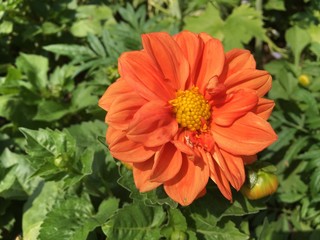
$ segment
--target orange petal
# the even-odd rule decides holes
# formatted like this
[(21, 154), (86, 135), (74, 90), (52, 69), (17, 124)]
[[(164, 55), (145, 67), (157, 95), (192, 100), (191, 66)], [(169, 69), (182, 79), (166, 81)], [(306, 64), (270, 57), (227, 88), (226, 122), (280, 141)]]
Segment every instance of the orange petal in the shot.
[(201, 60), (204, 44), (198, 36), (198, 35), (188, 31), (183, 31), (174, 36), (174, 39), (177, 43), (182, 51), (182, 52), (189, 63), (190, 67), (190, 71), (188, 83), (186, 85), (186, 89), (190, 88), (196, 81), (196, 76), (198, 73), (198, 68), (201, 63)]
[(272, 100), (267, 99), (263, 98), (259, 98), (258, 104), (257, 104), (256, 108), (253, 109), (253, 112), (257, 114), (264, 119), (267, 120), (270, 116), (275, 105), (274, 101)]
[(178, 125), (174, 117), (172, 116), (171, 109), (168, 107), (163, 106), (163, 103), (159, 101), (151, 101), (144, 105), (139, 110), (135, 115), (132, 121), (130, 122), (127, 134), (127, 137), (133, 141), (141, 143), (148, 147), (153, 147), (162, 145), (170, 141), (178, 131)]
[(221, 106), (213, 107), (213, 121), (217, 124), (221, 126), (228, 126), (232, 124), (233, 122), (247, 113), (251, 110), (257, 105), (258, 101), (258, 97), (255, 91), (245, 90), (242, 89), (231, 94), (227, 97), (226, 103), (225, 103)]
[(121, 77), (125, 79), (130, 86), (137, 91), (140, 95), (146, 99), (150, 100), (154, 100), (161, 99), (167, 102), (167, 101), (175, 97), (175, 92), (173, 88), (167, 83), (163, 74), (159, 69), (157, 65), (153, 60), (147, 53), (146, 51), (133, 51), (122, 54), (119, 60), (119, 64), (121, 67), (120, 73)]
[(164, 183), (164, 188), (166, 192), (173, 200), (177, 202), (183, 206), (186, 206), (190, 204), (196, 199), (206, 186), (209, 176), (209, 170), (206, 164), (201, 160), (196, 161), (192, 161), (188, 160), (186, 155), (183, 154), (183, 162), (180, 171), (176, 176), (176, 177), (169, 181)]
[(210, 178), (215, 182), (223, 196), (229, 200), (232, 200), (232, 194), (229, 182), (222, 171), (221, 170), (216, 162), (212, 157), (212, 155), (208, 152), (204, 152), (203, 150), (202, 155), (206, 160), (208, 164), (209, 168)]
[(245, 174), (243, 161), (241, 157), (233, 155), (220, 149), (216, 148), (214, 154), (213, 152), (213, 157), (214, 159), (217, 163), (227, 179), (236, 190), (240, 190), (240, 189), (243, 184), (245, 180)]
[(230, 93), (239, 89), (249, 88), (248, 89), (256, 90), (259, 97), (261, 97), (267, 93), (270, 90), (272, 82), (272, 79), (270, 75), (267, 71), (259, 70), (247, 69), (245, 69), (233, 74), (226, 79), (224, 83), (227, 88), (227, 93)]
[(120, 78), (114, 83), (109, 86), (103, 95), (99, 100), (98, 105), (103, 109), (107, 111), (108, 111), (112, 103), (118, 96), (123, 95), (124, 95), (133, 91), (133, 89), (129, 87), (127, 83), (122, 79)]
[(232, 49), (226, 53), (226, 64), (228, 67), (227, 76), (229, 76), (236, 72), (237, 72), (244, 69), (255, 69), (256, 67), (256, 63), (250, 51), (241, 49)]
[(106, 137), (108, 142), (110, 151), (113, 156), (114, 157), (122, 161), (127, 162), (144, 162), (155, 154), (155, 152), (159, 150), (159, 148), (148, 148), (144, 146), (140, 143), (136, 143), (128, 139), (125, 134), (122, 130), (117, 130), (109, 126)]
[(277, 140), (277, 136), (269, 123), (265, 120), (257, 115), (250, 112), (236, 121), (229, 127), (224, 127), (214, 124), (211, 126), (212, 134), (218, 146), (222, 149), (234, 155), (253, 155), (259, 152), (270, 145)]
[(200, 66), (199, 73), (197, 78), (198, 80), (196, 84), (199, 88), (200, 92), (204, 92), (208, 84), (210, 79), (211, 79), (215, 76), (219, 76), (221, 73), (223, 69), (225, 60), (224, 50), (222, 44), (219, 40), (215, 39), (212, 38), (206, 42), (203, 51), (202, 61)]
[(156, 188), (161, 185), (161, 183), (155, 182), (150, 181), (150, 175), (152, 172), (152, 170), (154, 162), (153, 158), (141, 163), (134, 163), (133, 166), (133, 171), (134, 181), (136, 186), (139, 190), (141, 192), (145, 192), (150, 191)]
[(185, 89), (185, 85), (189, 75), (189, 65), (181, 50), (178, 45), (168, 33), (162, 32), (157, 33), (143, 34), (142, 37), (142, 43), (144, 48), (162, 72), (165, 78), (172, 82), (173, 86), (176, 90), (181, 89)]
[(106, 122), (113, 127), (117, 129), (126, 130), (128, 127), (129, 123), (132, 119), (134, 115), (141, 107), (143, 105), (146, 103), (146, 100), (141, 97), (134, 92), (123, 94), (115, 98), (115, 99), (112, 104), (106, 117)]
[(169, 142), (162, 147), (159, 152), (156, 153), (154, 159), (154, 163), (151, 176), (151, 180), (154, 181), (161, 183), (170, 180), (177, 175), (177, 174), (180, 170), (182, 163), (182, 155), (180, 151), (171, 143)]

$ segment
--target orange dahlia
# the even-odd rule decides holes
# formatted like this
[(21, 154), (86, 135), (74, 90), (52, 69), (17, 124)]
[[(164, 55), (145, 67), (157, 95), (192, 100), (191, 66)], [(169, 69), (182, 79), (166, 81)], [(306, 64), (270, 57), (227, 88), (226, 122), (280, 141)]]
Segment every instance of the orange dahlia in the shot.
[(189, 205), (198, 197), (204, 195), (209, 178), (214, 181), (221, 192), (227, 199), (232, 200), (231, 186), (239, 191), (245, 180), (244, 164), (255, 160), (255, 155), (275, 141), (277, 136), (267, 121), (275, 102), (262, 97), (270, 90), (272, 79), (268, 72), (256, 69), (256, 62), (248, 50), (235, 49), (225, 53), (221, 42), (205, 33), (195, 34), (188, 31), (184, 31), (174, 36), (161, 32), (142, 35), (143, 50), (123, 53), (119, 59), (119, 69), (120, 78), (108, 88), (99, 101), (99, 106), (108, 112), (105, 120), (108, 125), (106, 140), (112, 155), (119, 160), (132, 166), (135, 185), (142, 192), (149, 191), (161, 185), (171, 198), (182, 205)]

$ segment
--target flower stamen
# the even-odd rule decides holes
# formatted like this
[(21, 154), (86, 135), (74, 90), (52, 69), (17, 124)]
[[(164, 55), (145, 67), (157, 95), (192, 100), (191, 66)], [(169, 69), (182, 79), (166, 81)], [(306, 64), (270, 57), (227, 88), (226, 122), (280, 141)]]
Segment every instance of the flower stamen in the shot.
[(184, 91), (180, 90), (176, 92), (176, 98), (168, 102), (173, 106), (173, 111), (176, 115), (176, 119), (180, 126), (188, 129), (192, 131), (196, 131), (199, 130), (203, 132), (207, 131), (207, 122), (211, 115), (210, 109), (210, 105), (205, 99), (203, 95), (199, 93), (198, 87), (193, 87), (190, 89)]

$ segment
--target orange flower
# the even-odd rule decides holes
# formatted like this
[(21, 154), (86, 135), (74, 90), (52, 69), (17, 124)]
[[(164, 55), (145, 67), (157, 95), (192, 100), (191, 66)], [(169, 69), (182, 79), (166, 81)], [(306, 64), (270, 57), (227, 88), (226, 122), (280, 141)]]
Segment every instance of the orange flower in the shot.
[(262, 97), (271, 89), (271, 77), (266, 71), (256, 70), (256, 63), (248, 50), (235, 49), (225, 53), (221, 42), (204, 33), (196, 34), (184, 31), (172, 37), (164, 32), (142, 35), (143, 50), (123, 53), (119, 59), (119, 79), (109, 87), (99, 101), (99, 106), (108, 112), (105, 120), (109, 126), (106, 137), (111, 153), (117, 159), (132, 166), (135, 184), (141, 192), (149, 191), (163, 184), (166, 193), (174, 200), (182, 205), (189, 205), (198, 197), (203, 195), (209, 178), (213, 180), (226, 198), (232, 200), (230, 185), (239, 191), (245, 180), (244, 164), (254, 161), (255, 155), (275, 141), (277, 137), (267, 120), (275, 103)]

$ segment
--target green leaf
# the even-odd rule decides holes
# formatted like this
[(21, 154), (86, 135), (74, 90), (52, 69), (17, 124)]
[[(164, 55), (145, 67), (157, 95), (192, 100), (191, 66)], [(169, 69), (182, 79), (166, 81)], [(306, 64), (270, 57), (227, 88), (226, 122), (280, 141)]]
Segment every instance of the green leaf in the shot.
[(295, 139), (295, 140), (287, 150), (285, 155), (283, 159), (289, 164), (290, 162), (294, 160), (294, 159), (300, 152), (306, 145), (307, 147), (308, 141), (308, 137), (301, 137), (297, 139)]
[(178, 232), (183, 232), (187, 231), (188, 228), (186, 220), (184, 216), (179, 209), (169, 209), (168, 214), (168, 223), (161, 229), (161, 233), (167, 238), (165, 239), (170, 239), (170, 237), (175, 231)]
[(222, 19), (220, 17), (220, 13), (218, 9), (212, 4), (208, 3), (205, 9), (200, 15), (194, 16), (189, 16), (185, 17), (185, 24), (184, 29), (199, 33), (201, 32), (205, 32), (216, 38), (222, 39), (223, 37), (223, 32), (224, 23)]
[(49, 122), (53, 121), (58, 120), (67, 115), (70, 114), (70, 106), (67, 105), (69, 104), (57, 102), (52, 100), (46, 100), (44, 99), (39, 103), (36, 115), (33, 118), (33, 120), (36, 120)]
[(179, 205), (169, 197), (167, 195), (164, 191), (162, 187), (159, 187), (151, 191), (144, 193), (140, 193), (134, 184), (132, 171), (127, 169), (123, 166), (119, 167), (120, 176), (122, 176), (118, 179), (118, 183), (125, 188), (130, 191), (130, 198), (143, 201), (146, 205), (155, 205), (159, 204), (161, 205), (166, 204), (170, 206), (171, 208), (175, 208)]
[(83, 59), (96, 57), (96, 54), (89, 48), (84, 46), (72, 44), (51, 44), (53, 45), (49, 45), (42, 47), (46, 50), (62, 56), (66, 56), (72, 59), (82, 57)]
[(38, 178), (30, 179), (30, 177), (33, 173), (33, 169), (31, 168), (29, 164), (26, 160), (26, 155), (17, 154), (13, 152), (6, 148), (3, 152), (0, 157), (0, 197), (19, 199), (26, 199), (28, 195), (32, 193), (39, 183), (40, 179)]
[(246, 4), (243, 4), (238, 7), (233, 9), (232, 14), (228, 16), (223, 27), (224, 39), (222, 40), (227, 51), (233, 48), (242, 48), (246, 44), (254, 37), (256, 37), (262, 40), (266, 39), (265, 31), (263, 27), (263, 23), (261, 13), (253, 8)]
[(29, 240), (38, 239), (40, 228), (46, 216), (52, 209), (55, 204), (59, 199), (63, 199), (66, 193), (61, 186), (61, 183), (50, 182), (46, 182), (46, 183), (40, 186), (27, 201), (24, 207), (24, 212), (22, 222), (23, 235), (25, 240)]
[(103, 230), (109, 239), (121, 239), (125, 240), (138, 239), (160, 239), (161, 235), (160, 232), (160, 228), (165, 218), (165, 214), (162, 207), (149, 207), (145, 205), (141, 202), (136, 202), (125, 206), (121, 209), (116, 212), (102, 227)]
[(48, 59), (44, 57), (38, 55), (28, 54), (21, 53), (19, 57), (16, 60), (16, 64), (19, 69), (27, 76), (27, 80), (31, 83), (35, 90), (37, 90), (41, 92), (45, 90), (47, 83), (48, 79), (47, 78), (47, 73), (49, 68), (48, 64)]
[(89, 233), (99, 226), (103, 224), (115, 211), (118, 207), (118, 199), (111, 198), (103, 202), (100, 206), (97, 214), (94, 214), (94, 210), (88, 197), (83, 197), (79, 198), (75, 197), (70, 197), (61, 202), (60, 202), (54, 206), (54, 207), (46, 216), (41, 227), (39, 236), (39, 240), (54, 240), (58, 239), (73, 240), (86, 240)]
[(285, 38), (287, 43), (290, 47), (292, 52), (293, 52), (294, 58), (294, 62), (297, 67), (299, 64), (299, 62), (300, 56), (303, 50), (311, 41), (310, 35), (309, 34), (307, 30), (302, 29), (296, 25), (291, 28), (287, 30), (285, 34)]
[(320, 192), (320, 168), (317, 168), (312, 174), (310, 180), (310, 188), (312, 197), (314, 198), (318, 196)]

